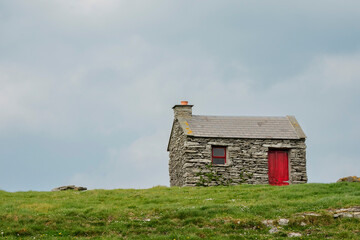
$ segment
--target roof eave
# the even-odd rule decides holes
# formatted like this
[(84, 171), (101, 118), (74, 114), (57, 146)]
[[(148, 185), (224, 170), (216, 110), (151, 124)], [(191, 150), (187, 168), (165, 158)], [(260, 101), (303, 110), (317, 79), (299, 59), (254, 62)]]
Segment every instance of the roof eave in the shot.
[(232, 139), (259, 139), (264, 140), (268, 139), (285, 140), (299, 140), (302, 138), (293, 138), (275, 137), (245, 137), (223, 136), (213, 136), (195, 135), (191, 135), (191, 137), (200, 138), (215, 138)]

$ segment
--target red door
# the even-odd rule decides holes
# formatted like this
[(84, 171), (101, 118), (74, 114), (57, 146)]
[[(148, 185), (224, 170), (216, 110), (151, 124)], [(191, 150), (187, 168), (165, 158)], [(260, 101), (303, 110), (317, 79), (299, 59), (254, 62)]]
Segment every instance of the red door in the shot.
[(268, 168), (269, 184), (274, 185), (289, 185), (288, 180), (289, 182), (289, 176), (288, 159), (288, 155), (286, 151), (278, 150), (269, 150), (268, 155)]

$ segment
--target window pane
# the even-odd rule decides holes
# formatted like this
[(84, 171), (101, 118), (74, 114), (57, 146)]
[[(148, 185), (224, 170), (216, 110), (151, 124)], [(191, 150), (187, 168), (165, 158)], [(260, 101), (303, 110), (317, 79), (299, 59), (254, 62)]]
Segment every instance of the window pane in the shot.
[(225, 164), (225, 158), (213, 158), (213, 164)]
[(220, 148), (214, 147), (213, 150), (213, 156), (225, 156), (225, 148)]

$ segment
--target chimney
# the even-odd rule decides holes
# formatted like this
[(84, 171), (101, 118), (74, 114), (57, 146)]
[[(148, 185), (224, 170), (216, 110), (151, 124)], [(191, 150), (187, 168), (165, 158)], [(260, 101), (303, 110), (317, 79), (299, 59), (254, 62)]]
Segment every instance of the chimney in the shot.
[(181, 101), (181, 104), (179, 105), (175, 105), (173, 108), (174, 112), (174, 116), (175, 118), (180, 117), (187, 118), (191, 118), (192, 114), (192, 109), (193, 105), (188, 105), (188, 101)]

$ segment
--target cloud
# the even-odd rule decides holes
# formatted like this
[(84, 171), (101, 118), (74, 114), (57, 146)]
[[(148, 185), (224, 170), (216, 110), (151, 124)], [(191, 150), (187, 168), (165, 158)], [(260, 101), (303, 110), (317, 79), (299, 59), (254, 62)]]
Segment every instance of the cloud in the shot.
[(320, 161), (313, 167), (308, 170), (308, 174), (311, 178), (312, 182), (316, 182), (320, 183), (327, 182), (335, 182), (339, 179), (343, 177), (352, 176), (359, 176), (360, 163), (358, 156), (338, 155), (333, 152), (328, 154), (324, 152), (322, 156)]
[(42, 88), (38, 88), (44, 81), (44, 75), (34, 79), (31, 79), (34, 81), (28, 81), (29, 77), (33, 74), (29, 69), (23, 68), (19, 72), (17, 67), (9, 65), (1, 66), (0, 64), (0, 82), (1, 86), (0, 91), (0, 130), (8, 129), (15, 125), (20, 124), (18, 127), (31, 128), (35, 125), (39, 124), (39, 121), (42, 116), (38, 116), (29, 106), (40, 98), (38, 93), (42, 94), (45, 93)]
[[(269, 4), (241, 1), (218, 2), (166, 1), (35, 1), (30, 3), (16, 0), (0, 3), (0, 29), (3, 34), (0, 42), (0, 163), (8, 167), (0, 171), (0, 182), (5, 182), (4, 189), (20, 189), (24, 181), (33, 183), (35, 189), (48, 189), (62, 183), (75, 181), (87, 186), (103, 188), (122, 187), (144, 187), (168, 183), (166, 143), (173, 117), (171, 107), (182, 99), (194, 104), (194, 114), (226, 115), (296, 115), (308, 136), (308, 155), (309, 177), (311, 181), (327, 181), (324, 165), (331, 171), (347, 172), (360, 154), (356, 145), (359, 132), (359, 45), (359, 15), (358, 1), (351, 1), (346, 4), (330, 1), (291, 3), (279, 0)], [(54, 167), (59, 174), (49, 180), (46, 187), (40, 173), (35, 176), (27, 172), (39, 172), (40, 165), (50, 169)], [(344, 165), (326, 161), (343, 156)], [(14, 174), (12, 182), (7, 180)]]
[(278, 107), (286, 109), (289, 113), (293, 112), (299, 119), (308, 137), (308, 159), (309, 181), (322, 182), (335, 181), (343, 175), (360, 175), (356, 167), (360, 153), (357, 149), (357, 143), (355, 135), (359, 134), (360, 130), (357, 123), (360, 119), (360, 115), (359, 111), (355, 110), (360, 104), (360, 99), (357, 94), (360, 90), (360, 72), (357, 67), (360, 63), (360, 52), (353, 53), (355, 54), (341, 55), (330, 55), (315, 57), (308, 69), (302, 74), (293, 78), (292, 80), (274, 85), (268, 93), (268, 97), (273, 96), (277, 96)]
[(69, 184), (76, 184), (86, 186), (91, 189), (100, 188), (112, 189), (115, 188), (145, 188), (157, 185), (167, 185), (168, 173), (168, 161), (166, 149), (168, 134), (167, 130), (156, 131), (153, 135), (145, 135), (133, 141), (118, 148), (112, 148), (108, 149), (108, 156), (90, 171), (86, 172), (79, 172), (73, 175), (68, 181)]

